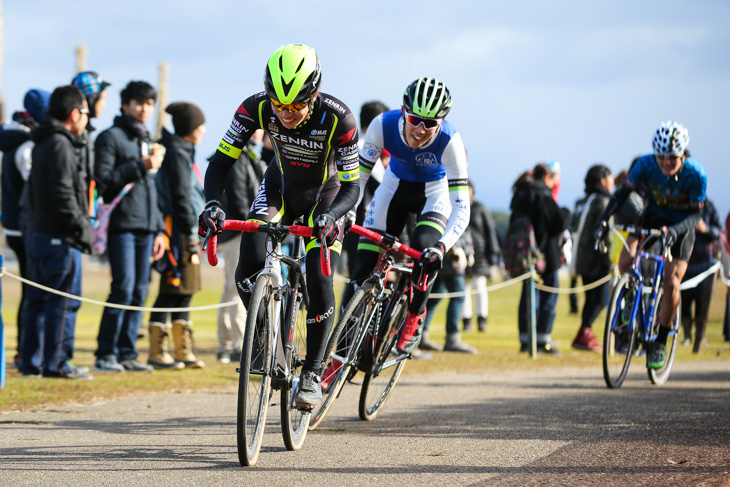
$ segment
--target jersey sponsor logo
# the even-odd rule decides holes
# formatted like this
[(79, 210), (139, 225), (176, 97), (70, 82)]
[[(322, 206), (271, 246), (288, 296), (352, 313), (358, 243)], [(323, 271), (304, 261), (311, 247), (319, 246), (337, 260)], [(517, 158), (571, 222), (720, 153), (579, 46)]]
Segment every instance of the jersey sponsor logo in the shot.
[(344, 181), (348, 181), (355, 180), (359, 179), (359, 169), (349, 171), (345, 172), (345, 171), (340, 172), (340, 180)]
[(252, 204), (251, 209), (256, 215), (267, 215), (267, 211), (268, 207), (266, 200), (265, 181), (263, 181), (260, 187), (257, 195)]
[(349, 146), (342, 147), (338, 147), (337, 150), (338, 154), (342, 156), (353, 156), (359, 153), (359, 149), (358, 149), (357, 145), (347, 145)]
[(324, 144), (320, 142), (311, 141), (307, 139), (293, 137), (277, 133), (272, 133), (270, 136), (279, 142), (286, 144), (290, 144), (311, 149), (324, 150)]
[(229, 132), (228, 132), (223, 136), (222, 140), (232, 145), (236, 143), (237, 142), (242, 142), (241, 138)]
[(438, 164), (438, 160), (435, 154), (428, 152), (424, 152), (419, 154), (415, 158), (416, 166), (423, 166), (421, 167), (429, 166), (434, 164)]
[(359, 167), (359, 161), (356, 161), (356, 162), (349, 164), (347, 164), (343, 165), (343, 170), (348, 171), (349, 171), (360, 168)]
[(324, 103), (325, 103), (334, 109), (344, 114), (346, 111), (344, 107), (330, 98), (323, 98)]
[(327, 130), (312, 130), (310, 134), (314, 136), (319, 135), (324, 135), (326, 136), (328, 132)]
[(290, 165), (298, 167), (303, 167), (308, 168), (312, 165), (310, 164), (299, 161), (290, 161)]
[(223, 153), (234, 159), (238, 159), (243, 149), (239, 149), (226, 142), (225, 140), (221, 140), (218, 147), (218, 150)]
[(238, 114), (240, 114), (251, 117), (250, 116), (250, 115), (242, 103), (239, 107), (236, 112)]
[(330, 307), (325, 313), (316, 315), (314, 318), (308, 319), (307, 318), (306, 324), (320, 323), (324, 321), (332, 315), (334, 311), (334, 307)]
[(268, 125), (270, 133), (271, 132), (278, 132), (279, 130), (278, 126), (272, 123), (271, 123)]
[(349, 142), (353, 139), (357, 132), (357, 128), (355, 127), (349, 131), (336, 139), (339, 141), (340, 145), (343, 145)]
[(243, 132), (249, 133), (249, 129), (239, 122), (238, 120), (235, 119), (232, 121), (231, 128), (237, 133), (239, 134)]
[(456, 179), (452, 180), (448, 180), (448, 184), (450, 188), (457, 187), (467, 187), (468, 185), (468, 179)]
[(368, 142), (366, 142), (360, 151), (363, 157), (371, 161), (374, 161), (381, 156), (382, 149), (376, 145)]

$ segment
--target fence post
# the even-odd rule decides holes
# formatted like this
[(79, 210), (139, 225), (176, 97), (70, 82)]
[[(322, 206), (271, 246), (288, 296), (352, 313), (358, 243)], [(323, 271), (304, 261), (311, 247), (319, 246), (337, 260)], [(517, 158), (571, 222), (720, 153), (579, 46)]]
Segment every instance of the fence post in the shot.
[(532, 266), (530, 269), (531, 274), (529, 279), (530, 297), (530, 354), (533, 359), (537, 359), (536, 318), (536, 292), (534, 274), (534, 269)]
[[(5, 385), (6, 371), (5, 343), (4, 332), (4, 326), (1, 313), (0, 314), (0, 389), (4, 389)], [(0, 270), (4, 269), (4, 255), (0, 253)], [(2, 286), (0, 285), (0, 312), (2, 309)], [(2, 279), (0, 275), (0, 283), (1, 284)]]

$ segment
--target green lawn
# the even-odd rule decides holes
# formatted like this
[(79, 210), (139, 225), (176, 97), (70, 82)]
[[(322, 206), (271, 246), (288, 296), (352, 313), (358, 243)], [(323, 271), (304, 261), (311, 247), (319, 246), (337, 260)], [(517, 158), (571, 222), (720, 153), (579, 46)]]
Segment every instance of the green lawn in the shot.
[[(204, 370), (158, 371), (151, 374), (96, 374), (93, 381), (75, 382), (64, 380), (24, 378), (11, 368), (17, 340), (15, 317), (21, 283), (5, 275), (2, 279), (2, 313), (5, 333), (7, 373), (5, 390), (0, 391), (0, 412), (48, 407), (58, 403), (98, 401), (116, 397), (159, 391), (180, 391), (202, 389), (234, 388), (237, 382), (234, 364), (221, 365), (215, 361), (217, 343), (217, 310), (197, 311), (192, 313), (197, 354), (207, 363)], [(433, 360), (412, 360), (405, 369), (405, 374), (422, 374), (434, 371), (461, 371), (493, 373), (512, 368), (533, 368), (567, 366), (583, 366), (595, 368), (596, 378), (602, 377), (601, 354), (571, 350), (570, 344), (579, 326), (579, 316), (569, 314), (568, 295), (560, 295), (553, 335), (563, 354), (559, 357), (539, 356), (534, 360), (525, 354), (518, 354), (517, 321), (517, 305), (519, 298), (519, 285), (514, 285), (489, 293), (490, 315), (486, 333), (472, 331), (463, 334), (463, 340), (479, 349), (479, 354), (434, 353)], [(692, 354), (690, 348), (680, 346), (677, 361), (730, 359), (730, 346), (722, 340), (722, 322), (727, 288), (720, 283), (717, 287), (708, 325), (709, 346), (698, 354)], [(92, 367), (102, 309), (99, 305), (83, 303), (77, 320), (75, 363)], [(106, 266), (87, 260), (85, 266), (83, 297), (105, 302), (109, 290), (110, 275)], [(192, 306), (210, 305), (219, 301), (222, 284), (222, 270), (204, 266), (204, 290), (194, 296)], [(431, 327), (431, 337), (438, 342), (444, 342), (445, 299), (440, 305)], [(150, 307), (157, 295), (157, 275), (153, 275), (148, 301)], [(139, 341), (140, 361), (146, 361), (148, 345), (146, 336)], [(604, 314), (595, 323), (595, 330), (601, 342)], [(342, 280), (337, 280), (338, 296), (343, 285)], [(7, 271), (17, 275), (17, 269), (10, 265)], [(149, 315), (145, 312), (144, 325)]]

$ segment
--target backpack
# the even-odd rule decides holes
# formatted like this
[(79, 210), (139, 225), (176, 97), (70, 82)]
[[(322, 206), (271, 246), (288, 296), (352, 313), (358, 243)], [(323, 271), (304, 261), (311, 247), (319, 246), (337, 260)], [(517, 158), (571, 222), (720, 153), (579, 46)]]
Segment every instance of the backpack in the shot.
[(533, 224), (528, 216), (521, 216), (516, 218), (511, 222), (502, 247), (502, 254), (505, 270), (512, 276), (519, 276), (529, 271), (533, 266), (537, 272), (542, 272), (545, 268), (545, 261), (542, 253), (537, 246)]

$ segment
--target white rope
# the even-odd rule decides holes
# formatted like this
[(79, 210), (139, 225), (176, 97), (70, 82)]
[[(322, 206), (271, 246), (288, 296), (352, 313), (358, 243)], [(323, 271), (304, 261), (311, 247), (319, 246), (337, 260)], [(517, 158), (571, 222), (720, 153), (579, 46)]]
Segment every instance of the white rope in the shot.
[(228, 301), (230, 302), (195, 307), (173, 308), (165, 308), (143, 307), (115, 304), (82, 297), (56, 290), (39, 284), (8, 272), (5, 268), (0, 268), (0, 277), (7, 276), (12, 278), (21, 282), (48, 292), (87, 303), (112, 308), (134, 311), (166, 312), (189, 311), (198, 311), (215, 309), (237, 305), (238, 300)]
[(700, 274), (696, 276), (681, 283), (680, 287), (680, 291), (697, 287), (699, 284), (701, 282), (721, 268), (721, 262), (717, 262), (707, 270)]
[(577, 293), (593, 289), (598, 287), (609, 281), (613, 278), (613, 274), (608, 274), (602, 278), (590, 284), (573, 288), (558, 288), (546, 286), (542, 284), (535, 282), (535, 288), (542, 291), (550, 292), (558, 294), (570, 294)]

